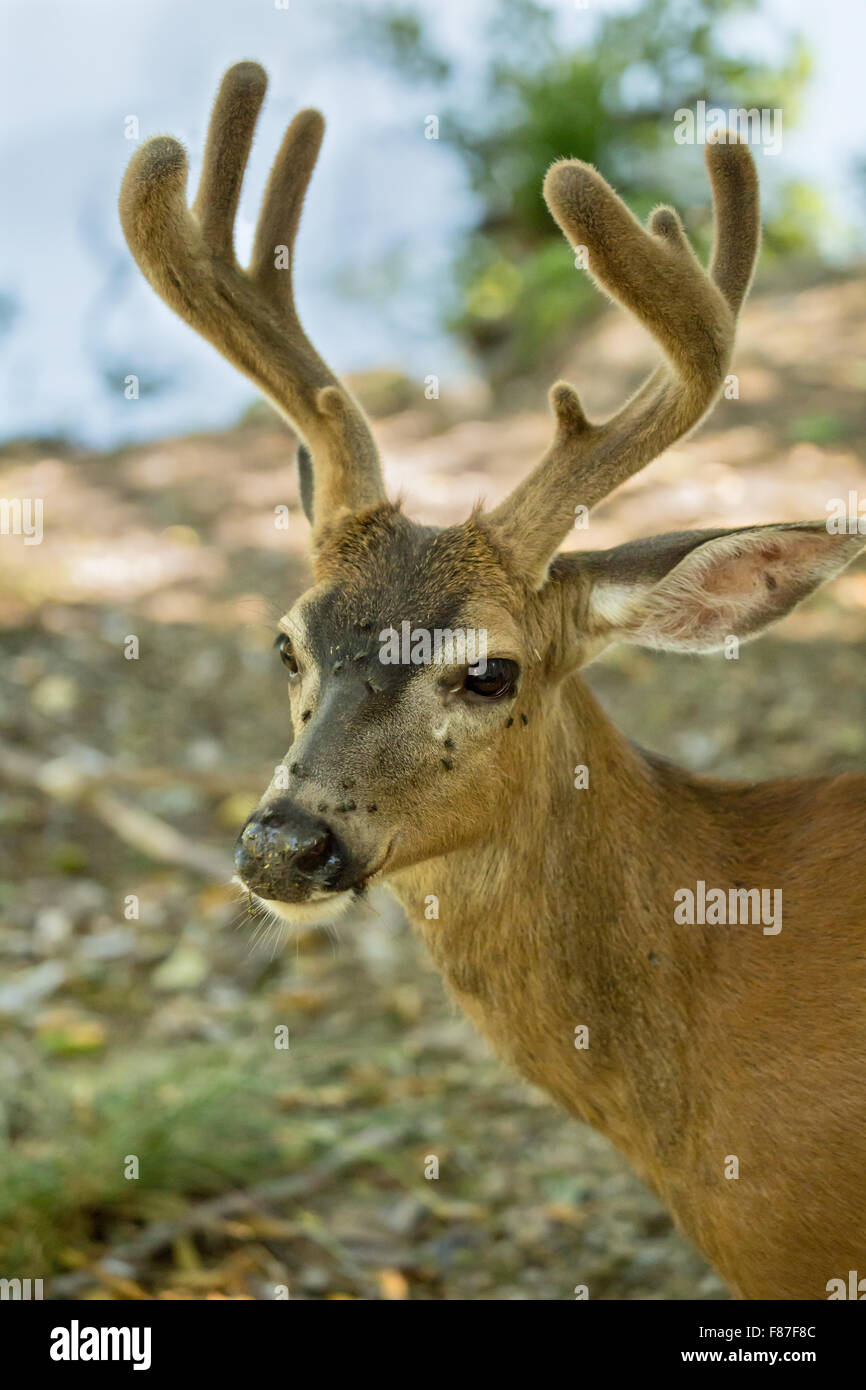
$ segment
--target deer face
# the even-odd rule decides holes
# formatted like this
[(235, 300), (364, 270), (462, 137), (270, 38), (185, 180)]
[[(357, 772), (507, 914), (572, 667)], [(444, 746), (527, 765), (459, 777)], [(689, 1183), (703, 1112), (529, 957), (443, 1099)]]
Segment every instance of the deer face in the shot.
[(532, 770), (533, 745), (521, 736), (529, 723), (549, 724), (557, 685), (568, 675), (574, 702), (582, 697), (576, 670), (614, 640), (677, 651), (706, 652), (754, 635), (783, 614), (862, 548), (862, 537), (830, 537), (821, 522), (673, 534), (629, 543), (611, 550), (557, 556), (536, 589), (521, 574), (520, 558), (481, 515), (443, 532), (413, 524), (386, 503), (325, 529), (318, 548), (315, 584), (281, 621), (277, 647), (287, 670), (294, 741), (273, 783), (239, 836), (236, 859), (240, 880), (279, 916), (294, 922), (333, 918), (372, 878), (462, 848), (495, 827), (505, 798), (512, 802)]
[[(543, 189), (551, 212), (573, 247), (581, 247), (591, 277), (653, 335), (665, 359), (607, 421), (588, 421), (574, 388), (559, 382), (550, 392), (556, 423), (553, 442), (538, 464), (499, 506), (445, 532), (412, 525), (388, 502), (376, 443), (363, 411), (305, 337), (296, 312), (293, 284), (294, 239), (324, 127), (317, 111), (301, 111), (290, 124), (272, 169), (246, 271), (235, 260), (233, 226), (244, 169), (267, 79), (258, 64), (243, 62), (227, 72), (214, 106), (197, 197), (186, 206), (186, 155), (177, 141), (157, 136), (135, 152), (124, 181), (119, 205), (125, 234), (141, 269), (164, 300), (263, 390), (305, 441), (299, 456), (302, 501), (312, 525), (316, 584), (285, 617), (278, 641), (289, 672), (294, 743), (284, 765), (239, 838), (239, 879), (280, 914), (300, 920), (331, 915), (373, 876), (455, 850), (481, 835), (531, 772), (532, 741), (523, 740), (522, 764), (509, 731), (531, 721), (564, 675), (617, 639), (676, 650), (708, 651), (758, 632), (845, 565), (863, 545), (857, 528), (830, 535), (824, 522), (678, 534), (578, 556), (555, 554), (572, 527), (576, 508), (590, 509), (699, 423), (718, 397), (730, 362), (736, 318), (750, 282), (760, 235), (757, 178), (750, 152), (733, 136), (705, 148), (715, 207), (714, 250), (708, 272), (700, 265), (672, 208), (656, 208), (644, 229), (595, 169), (576, 159), (558, 161), (547, 173)], [(453, 633), (463, 633), (463, 648), (454, 652)]]
[(442, 532), (413, 524), (386, 505), (341, 524), (320, 545), (314, 585), (282, 619), (276, 645), (289, 674), (289, 696), (294, 739), (283, 766), (238, 838), (236, 861), (240, 880), (281, 917), (302, 922), (334, 916), (373, 876), (445, 853), (481, 834), (494, 817), (514, 734), (538, 696), (537, 626), (528, 615), (523, 585), (516, 584), (485, 528), (476, 519)]

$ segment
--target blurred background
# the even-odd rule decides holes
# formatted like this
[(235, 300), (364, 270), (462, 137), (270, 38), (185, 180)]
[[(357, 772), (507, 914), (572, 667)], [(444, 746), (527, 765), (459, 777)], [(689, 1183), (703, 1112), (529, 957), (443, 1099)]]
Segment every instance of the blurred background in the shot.
[[(591, 413), (614, 409), (654, 359), (652, 346), (578, 271), (539, 194), (548, 162), (569, 153), (595, 162), (641, 216), (660, 200), (674, 202), (704, 254), (711, 222), (701, 148), (674, 142), (675, 111), (697, 104), (781, 111), (782, 149), (756, 149), (766, 232), (759, 276), (742, 320), (733, 387), (698, 436), (668, 453), (606, 503), (576, 540), (595, 548), (663, 529), (826, 516), (837, 498), (866, 513), (866, 115), (860, 91), (865, 12), (854, 0), (548, 0), (441, 0), (437, 5), (147, 0), (136, 6), (8, 0), (4, 7), (1, 157), (6, 198), (0, 278), (0, 499), (44, 499), (43, 540), (0, 533), (0, 1277), (44, 1278), (48, 1297), (272, 1298), (280, 1285), (294, 1298), (563, 1299), (584, 1282), (596, 1298), (726, 1298), (725, 1290), (614, 1151), (504, 1070), (449, 1005), (423, 953), (385, 895), (333, 931), (272, 938), (227, 885), (232, 841), (288, 743), (286, 688), (272, 646), (275, 621), (307, 583), (307, 528), (298, 504), (291, 434), (248, 385), (155, 298), (130, 260), (116, 217), (116, 191), (134, 146), (162, 130), (184, 139), (196, 179), (210, 104), (222, 70), (243, 56), (263, 62), (272, 80), (243, 194), (237, 246), (247, 250), (269, 162), (295, 108), (320, 105), (330, 125), (299, 235), (296, 280), (309, 336), (372, 412), (390, 486), (416, 518), (439, 525), (462, 518), (480, 495), (494, 504), (543, 450), (551, 432), (544, 391), (557, 374), (575, 380)], [(598, 696), (630, 737), (699, 771), (749, 778), (861, 768), (866, 754), (866, 567), (857, 565), (732, 663), (614, 650), (590, 674)], [(439, 1158), (439, 1179), (424, 1178), (428, 1155)]]

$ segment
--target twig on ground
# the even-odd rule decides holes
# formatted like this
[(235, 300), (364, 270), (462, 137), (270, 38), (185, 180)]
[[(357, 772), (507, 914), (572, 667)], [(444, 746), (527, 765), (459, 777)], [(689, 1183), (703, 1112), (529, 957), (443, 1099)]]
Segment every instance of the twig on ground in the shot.
[(94, 815), (129, 845), (150, 858), (189, 870), (224, 883), (230, 880), (233, 872), (229, 856), (193, 839), (152, 814), (132, 806), (104, 785), (111, 762), (100, 753), (84, 747), (43, 762), (30, 754), (0, 741), (0, 774), (15, 783), (34, 787), (55, 801), (78, 806)]
[(198, 1204), (178, 1218), (154, 1223), (130, 1241), (106, 1252), (93, 1267), (61, 1276), (50, 1283), (53, 1298), (72, 1298), (84, 1288), (97, 1281), (101, 1267), (110, 1275), (133, 1276), (141, 1265), (183, 1235), (204, 1230), (227, 1217), (265, 1203), (273, 1203), (311, 1195), (356, 1164), (371, 1156), (380, 1161), (383, 1150), (406, 1138), (411, 1128), (407, 1125), (395, 1129), (382, 1126), (369, 1127), (331, 1153), (328, 1157), (305, 1172), (269, 1180), (248, 1189), (231, 1192)]

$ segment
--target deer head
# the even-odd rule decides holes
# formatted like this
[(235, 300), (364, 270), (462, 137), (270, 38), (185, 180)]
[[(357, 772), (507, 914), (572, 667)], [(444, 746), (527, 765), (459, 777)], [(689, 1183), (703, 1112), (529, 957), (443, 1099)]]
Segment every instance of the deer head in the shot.
[[(749, 288), (760, 232), (756, 171), (748, 148), (731, 140), (705, 150), (716, 216), (710, 271), (699, 264), (674, 210), (658, 207), (645, 230), (594, 168), (573, 158), (552, 165), (543, 188), (550, 210), (572, 245), (586, 248), (591, 277), (655, 337), (664, 359), (627, 403), (604, 423), (589, 422), (572, 387), (560, 381), (550, 391), (556, 430), (548, 452), (508, 498), (492, 511), (476, 510), (463, 524), (440, 530), (413, 523), (386, 497), (377, 448), (361, 408), (305, 338), (292, 295), (293, 242), (324, 127), (318, 112), (302, 111), (290, 125), (270, 174), (247, 271), (234, 258), (233, 225), (242, 177), (267, 79), (258, 64), (244, 62), (227, 71), (213, 110), (197, 197), (187, 208), (185, 151), (170, 137), (153, 138), (132, 159), (119, 197), (122, 225), (132, 253), (157, 294), (266, 393), (302, 437), (299, 458), (302, 501), (312, 526), (315, 582), (281, 621), (276, 645), (288, 671), (293, 742), (285, 760), (286, 777), (273, 782), (238, 838), (237, 865), (241, 881), (282, 918), (303, 921), (332, 918), (368, 881), (491, 838), (505, 802), (532, 795), (532, 780), (564, 683), (581, 700), (579, 668), (615, 640), (692, 653), (718, 649), (728, 636), (753, 637), (849, 562), (863, 538), (829, 534), (823, 522), (682, 533), (641, 540), (603, 552), (555, 553), (572, 527), (577, 505), (591, 507), (700, 423), (720, 393), (732, 354), (736, 317)], [(435, 634), (484, 634), (485, 662), (447, 643), (436, 645)], [(382, 660), (402, 638), (409, 626), (410, 659)]]

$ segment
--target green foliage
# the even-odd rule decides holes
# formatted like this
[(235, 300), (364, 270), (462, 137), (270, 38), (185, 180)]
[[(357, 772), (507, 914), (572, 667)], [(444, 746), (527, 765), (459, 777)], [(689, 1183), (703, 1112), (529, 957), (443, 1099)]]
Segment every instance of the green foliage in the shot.
[[(453, 108), (441, 129), (463, 162), (482, 210), (455, 255), (453, 292), (446, 313), (448, 324), (475, 350), (495, 385), (536, 370), (547, 374), (573, 336), (577, 322), (603, 302), (574, 262), (545, 206), (540, 190), (544, 171), (555, 158), (574, 155), (598, 166), (640, 217), (661, 201), (676, 204), (700, 250), (706, 254), (710, 228), (709, 198), (701, 152), (674, 144), (674, 112), (703, 100), (710, 106), (782, 109), (785, 130), (797, 119), (799, 100), (810, 73), (805, 45), (789, 35), (775, 64), (738, 54), (755, 46), (738, 43), (737, 21), (760, 16), (759, 0), (642, 0), (630, 13), (600, 16), (586, 11), (584, 40), (564, 42), (559, 17), (540, 0), (495, 5), (488, 25), (485, 73), (470, 102)], [(773, 158), (759, 154), (765, 206), (764, 259), (814, 254), (821, 209), (815, 193), (799, 184), (774, 184)], [(416, 26), (412, 38), (416, 52), (425, 49), (424, 32)]]
[(426, 40), (421, 19), (410, 10), (393, 9), (388, 6), (368, 23), (368, 17), (349, 4), (341, 13), (341, 24), (350, 41), (353, 53), (367, 52), (394, 65), (408, 80), (429, 80), (442, 81), (450, 74), (450, 64), (446, 59), (434, 51)]
[(787, 433), (791, 442), (803, 442), (826, 446), (838, 442), (845, 437), (846, 429), (844, 420), (835, 411), (816, 411), (793, 418), (789, 423)]
[[(90, 1213), (97, 1205), (120, 1215), (126, 1209), (150, 1217), (171, 1206), (174, 1197), (179, 1207), (192, 1196), (206, 1197), (248, 1180), (251, 1169), (260, 1177), (282, 1172), (286, 1161), (285, 1145), (276, 1140), (272, 1096), (281, 1077), (268, 1079), (258, 1056), (245, 1058), (190, 1044), (176, 1062), (128, 1053), (107, 1061), (96, 1084), (91, 1071), (43, 1073), (36, 1089), (20, 1100), (15, 1144), (0, 1141), (0, 1228), (0, 1249), (4, 1269), (52, 1272), (61, 1246), (87, 1243)], [(133, 1182), (124, 1177), (125, 1155), (138, 1157), (141, 1177)], [(63, 1132), (64, 1143), (54, 1143), (54, 1135)]]

